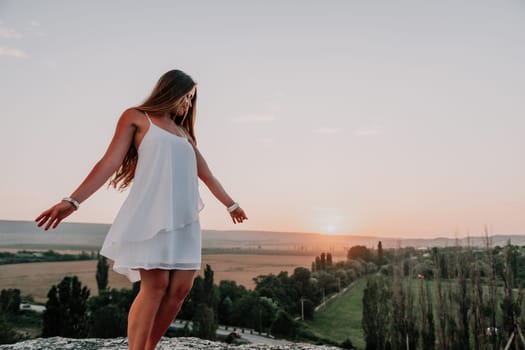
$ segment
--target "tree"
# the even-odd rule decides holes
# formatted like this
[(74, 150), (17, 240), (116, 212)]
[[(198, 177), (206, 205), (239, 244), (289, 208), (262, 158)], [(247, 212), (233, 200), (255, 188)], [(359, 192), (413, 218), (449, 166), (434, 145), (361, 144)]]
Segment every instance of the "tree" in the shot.
[(218, 311), (218, 320), (220, 324), (233, 325), (233, 307), (235, 302), (248, 293), (247, 289), (241, 285), (237, 285), (235, 281), (227, 280), (221, 280), (218, 287), (219, 300)]
[(54, 284), (49, 291), (47, 295), (48, 299), (46, 303), (46, 308), (43, 315), (43, 324), (42, 337), (50, 337), (58, 335), (61, 333), (61, 317), (64, 312), (58, 298), (58, 293), (57, 288)]
[[(498, 275), (497, 268), (497, 261), (499, 261), (496, 257), (498, 248), (501, 249), (498, 245), (494, 249), (494, 253), (491, 252), (490, 245), (490, 240), (488, 236), (488, 231), (486, 225), (484, 229), (486, 249), (486, 261), (488, 268), (486, 269), (486, 273), (488, 281), (488, 294), (486, 301), (485, 311), (488, 319), (488, 329), (496, 329), (497, 325), (496, 319), (497, 303), (497, 292), (496, 279)], [(489, 339), (493, 349), (498, 349), (500, 337), (499, 338), (495, 332)]]
[(0, 293), (0, 312), (13, 315), (19, 313), (21, 300), (20, 289), (3, 289)]
[(324, 252), (322, 254), (321, 252), (320, 258), (321, 270), (325, 270), (326, 268), (326, 256)]
[(367, 248), (366, 247), (361, 245), (357, 245), (352, 247), (348, 250), (347, 257), (350, 260), (361, 259), (366, 262), (369, 262), (373, 260), (371, 251)]
[(420, 280), (419, 299), (419, 308), (421, 324), (421, 348), (427, 350), (431, 350), (435, 349), (435, 343), (436, 339), (435, 332), (434, 319), (433, 310), (432, 299), (428, 284), (425, 283), (423, 279)]
[(89, 337), (98, 338), (113, 338), (126, 336), (127, 324), (127, 312), (114, 304), (110, 304), (97, 309), (90, 315), (89, 322)]
[(219, 303), (218, 310), (218, 320), (220, 324), (231, 325), (232, 320), (233, 304), (232, 299), (228, 296), (227, 296)]
[(127, 324), (127, 315), (134, 298), (134, 291), (130, 289), (123, 289), (119, 290), (113, 289), (108, 290), (103, 290), (99, 295), (89, 299), (88, 308), (88, 323), (89, 325), (88, 336), (98, 338), (109, 338), (126, 336)]
[(486, 294), (483, 289), (485, 288), (484, 284), (481, 279), (482, 272), (480, 266), (484, 262), (480, 261), (473, 265), (471, 278), (472, 308), (471, 321), (472, 319), (473, 345), (473, 349), (478, 350), (489, 344), (487, 331), (487, 320), (485, 316), (485, 304)]
[[(515, 298), (513, 289), (515, 272), (517, 268), (515, 264), (516, 262), (516, 253), (509, 241), (504, 249), (504, 296), (500, 306), (502, 313), (502, 328), (507, 339), (511, 338), (513, 333), (516, 339), (514, 342), (516, 350), (518, 347), (516, 334), (516, 328), (519, 323), (518, 320), (521, 314), (521, 310), (519, 298)], [(520, 298), (524, 298), (522, 294)]]
[(15, 343), (21, 340), (21, 338), (19, 334), (5, 321), (1, 318), (0, 319), (0, 344), (10, 344)]
[[(222, 299), (218, 288), (214, 284), (214, 273), (210, 265), (207, 264), (204, 271), (204, 277), (198, 276), (194, 279), (193, 286), (190, 292), (184, 302), (179, 313), (180, 318), (192, 319), (193, 323), (193, 334), (198, 337), (205, 339), (214, 339), (218, 321), (220, 317), (222, 321), (230, 322), (232, 305), (232, 298), (225, 300), (227, 295)], [(222, 284), (226, 295), (227, 291), (231, 291), (237, 288), (235, 282), (228, 281)], [(219, 307), (226, 314), (219, 316)]]
[(271, 329), (271, 333), (276, 336), (280, 336), (284, 337), (291, 338), (295, 337), (297, 330), (297, 324), (289, 314), (283, 310), (277, 312), (276, 318), (272, 324)]
[(338, 284), (337, 279), (334, 274), (323, 271), (319, 271), (321, 272), (315, 272), (315, 274), (314, 275), (318, 282), (318, 286), (323, 292), (324, 290), (325, 295), (337, 292), (338, 290)]
[(190, 319), (194, 316), (198, 304), (205, 303), (206, 297), (204, 291), (204, 279), (200, 276), (196, 276), (193, 282), (192, 288), (187, 296), (184, 301), (178, 316), (181, 319)]
[[(204, 271), (204, 279), (202, 276), (198, 276), (194, 279), (191, 291), (185, 299), (178, 316), (182, 319), (191, 319), (195, 314), (200, 304), (206, 305), (212, 309), (215, 317), (218, 317), (218, 309), (221, 302), (221, 297), (218, 288), (214, 284), (214, 273), (211, 267), (207, 264)], [(218, 318), (214, 321), (217, 322)]]
[(259, 297), (257, 306), (258, 318), (258, 322), (256, 330), (263, 332), (262, 331), (269, 328), (273, 322), (278, 311), (278, 305), (274, 301), (269, 298), (265, 297)]
[(345, 270), (341, 269), (337, 269), (339, 270), (336, 270), (334, 275), (338, 281), (338, 292), (340, 291), (340, 287), (342, 287), (346, 286), (350, 283), (348, 274)]
[(378, 242), (377, 251), (377, 265), (380, 267), (384, 265), (386, 263), (383, 250), (382, 243), (381, 241)]
[(365, 336), (367, 350), (383, 350), (387, 348), (388, 336), (387, 330), (390, 323), (390, 313), (391, 315), (390, 301), (392, 297), (392, 292), (390, 288), (388, 280), (380, 276), (376, 276), (368, 279), (366, 289), (365, 287), (363, 298), (363, 308), (362, 325)]
[[(322, 298), (322, 292), (319, 287), (320, 281), (316, 282), (316, 280), (312, 278), (312, 274), (307, 268), (299, 267), (295, 268), (294, 272), (290, 278), (291, 285), (288, 289), (288, 293), (294, 297), (291, 301), (293, 307), (288, 309), (295, 314), (300, 314), (300, 298), (305, 298), (310, 302), (304, 304), (305, 308), (305, 317), (309, 318), (313, 318), (313, 310), (315, 306), (312, 304), (318, 304)], [(328, 275), (328, 273), (322, 271), (315, 273)], [(332, 277), (334, 281), (336, 279)]]
[(436, 270), (434, 274), (434, 278), (436, 290), (436, 313), (437, 311), (436, 319), (438, 326), (438, 337), (439, 345), (444, 349), (448, 349), (447, 326), (447, 301), (444, 290), (444, 285), (441, 279), (447, 276), (443, 273), (449, 269), (447, 269), (446, 260), (444, 259), (444, 255), (439, 252), (437, 247), (432, 248)]
[(195, 314), (192, 320), (193, 322), (193, 332), (195, 336), (203, 339), (207, 339), (214, 340), (216, 335), (216, 330), (217, 326), (215, 322), (215, 316), (212, 308), (204, 304), (198, 304)]
[(109, 267), (108, 263), (107, 258), (99, 254), (98, 257), (96, 276), (97, 285), (99, 292), (99, 293), (104, 290), (106, 290), (108, 285), (108, 271)]
[(242, 326), (251, 328), (255, 329), (258, 327), (258, 323), (259, 315), (257, 307), (258, 301), (258, 296), (256, 292), (250, 291), (234, 302), (232, 308), (232, 324), (238, 326)]
[(457, 308), (458, 314), (458, 322), (459, 342), (458, 344), (460, 348), (470, 348), (470, 335), (471, 333), (469, 320), (469, 316), (472, 312), (471, 307), (471, 294), (468, 287), (467, 282), (469, 272), (468, 270), (470, 254), (461, 251), (457, 258), (458, 260), (456, 268), (457, 272), (457, 278), (456, 276), (457, 283), (455, 299), (459, 307)]
[(218, 297), (217, 289), (214, 284), (214, 272), (209, 264), (206, 264), (206, 267), (204, 271), (204, 279), (203, 290), (205, 297), (205, 303), (210, 307), (216, 312), (218, 304)]
[(19, 289), (3, 289), (0, 293), (0, 344), (7, 344), (14, 343), (21, 340), (22, 336), (16, 332), (16, 331), (4, 318), (8, 319), (12, 316), (20, 314), (20, 309), (21, 297)]
[(403, 349), (407, 348), (412, 349), (416, 349), (419, 338), (419, 331), (416, 326), (416, 318), (414, 314), (414, 295), (412, 287), (412, 279), (407, 279), (405, 284), (399, 267), (394, 269), (392, 288), (392, 296), (391, 300), (392, 306), (392, 311), (391, 326), (392, 330), (391, 339), (392, 349)]
[(53, 285), (48, 294), (48, 299), (43, 317), (43, 330), (42, 337), (60, 336), (76, 338), (80, 338), (85, 336), (87, 332), (87, 320), (86, 316), (87, 306), (87, 302), (90, 292), (88, 288), (82, 286), (77, 276), (71, 277), (67, 276), (56, 286)]
[(280, 307), (290, 313), (298, 313), (300, 310), (300, 305), (297, 304), (301, 296), (298, 291), (301, 282), (292, 280), (288, 275), (288, 271), (282, 271), (277, 275), (272, 274), (266, 275), (260, 275), (253, 279), (256, 285), (255, 290), (259, 296), (265, 296), (277, 302)]

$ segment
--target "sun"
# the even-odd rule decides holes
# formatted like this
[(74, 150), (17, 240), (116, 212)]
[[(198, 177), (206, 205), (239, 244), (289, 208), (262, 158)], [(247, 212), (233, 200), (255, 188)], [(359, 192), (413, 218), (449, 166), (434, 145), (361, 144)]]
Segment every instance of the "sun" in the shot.
[(323, 226), (321, 231), (322, 233), (327, 235), (336, 233), (337, 229), (337, 226), (335, 225), (329, 224), (324, 226)]
[(316, 228), (317, 232), (326, 235), (332, 235), (339, 234), (344, 224), (348, 221), (348, 217), (344, 213), (341, 208), (328, 208), (314, 207), (313, 212), (312, 218)]

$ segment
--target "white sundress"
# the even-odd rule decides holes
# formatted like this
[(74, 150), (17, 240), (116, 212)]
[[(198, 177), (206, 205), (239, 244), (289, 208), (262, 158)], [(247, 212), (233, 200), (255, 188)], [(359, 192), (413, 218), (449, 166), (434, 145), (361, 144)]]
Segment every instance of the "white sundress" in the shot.
[(201, 232), (199, 220), (199, 213), (203, 206), (198, 190), (198, 179), (195, 153), (192, 146), (186, 138), (178, 136), (155, 125), (145, 112), (150, 125), (138, 148), (138, 159), (133, 182), (128, 196), (117, 215), (106, 237), (100, 252), (104, 256), (114, 261), (113, 270), (126, 276), (132, 283), (140, 280), (139, 268), (146, 269), (160, 269), (199, 270), (201, 265)]

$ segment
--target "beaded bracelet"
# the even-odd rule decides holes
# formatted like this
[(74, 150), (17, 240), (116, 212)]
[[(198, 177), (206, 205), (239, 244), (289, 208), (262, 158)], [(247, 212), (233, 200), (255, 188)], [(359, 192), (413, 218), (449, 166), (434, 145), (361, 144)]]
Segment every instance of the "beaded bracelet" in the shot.
[(63, 200), (61, 201), (66, 201), (72, 204), (75, 208), (75, 210), (78, 210), (80, 205), (78, 201), (70, 197), (65, 197), (61, 199)]
[(229, 207), (227, 209), (228, 212), (230, 213), (234, 211), (240, 207), (238, 203), (237, 202), (233, 202), (235, 203), (233, 204)]

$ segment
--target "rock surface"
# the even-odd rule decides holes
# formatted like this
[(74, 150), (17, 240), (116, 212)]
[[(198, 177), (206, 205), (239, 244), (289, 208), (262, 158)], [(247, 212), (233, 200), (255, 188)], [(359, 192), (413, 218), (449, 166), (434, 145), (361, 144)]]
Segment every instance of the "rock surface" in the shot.
[[(11, 350), (92, 350), (127, 350), (127, 338), (98, 339), (75, 339), (56, 337), (52, 338), (40, 338), (8, 345), (1, 345), (0, 349)], [(205, 350), (209, 349), (214, 350), (335, 350), (340, 348), (325, 346), (319, 346), (301, 343), (296, 343), (284, 345), (276, 345), (248, 344), (237, 346), (195, 338), (163, 338), (157, 347), (157, 350), (185, 350), (190, 349), (194, 350), (199, 349)]]

